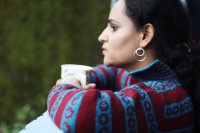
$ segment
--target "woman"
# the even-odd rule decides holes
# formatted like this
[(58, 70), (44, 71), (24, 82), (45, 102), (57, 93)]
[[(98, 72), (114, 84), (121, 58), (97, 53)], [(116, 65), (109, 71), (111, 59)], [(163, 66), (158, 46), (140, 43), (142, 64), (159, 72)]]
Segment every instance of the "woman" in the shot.
[(91, 88), (85, 91), (77, 79), (65, 79), (57, 81), (57, 85), (52, 88), (48, 97), (48, 110), (50, 116), (57, 126), (65, 132), (87, 133), (102, 132), (114, 133), (137, 132), (141, 133), (172, 132), (185, 132), (189, 133), (196, 129), (194, 125), (196, 116), (195, 111), (199, 109), (194, 105), (198, 102), (198, 97), (194, 97), (194, 94), (198, 94), (199, 85), (197, 81), (199, 78), (199, 57), (194, 54), (198, 53), (195, 48), (191, 50), (186, 44), (188, 37), (188, 27), (187, 18), (182, 5), (179, 0), (118, 0), (111, 10), (108, 20), (107, 26), (99, 37), (99, 40), (102, 44), (102, 52), (104, 56), (103, 60), (104, 64), (94, 68), (91, 83), (87, 87)]

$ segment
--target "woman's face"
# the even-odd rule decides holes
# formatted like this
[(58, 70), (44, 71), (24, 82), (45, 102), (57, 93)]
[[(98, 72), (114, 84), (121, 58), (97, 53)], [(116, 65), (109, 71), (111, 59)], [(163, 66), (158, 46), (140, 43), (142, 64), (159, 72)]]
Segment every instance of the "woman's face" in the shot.
[(104, 30), (99, 37), (99, 40), (102, 44), (102, 52), (104, 56), (104, 64), (108, 66), (115, 66), (120, 67), (127, 68), (133, 65), (135, 61), (134, 58), (134, 51), (138, 48), (140, 47), (140, 42), (142, 39), (140, 33), (140, 31), (136, 30), (136, 28), (129, 17), (127, 15), (126, 17), (125, 9), (125, 5), (124, 0), (118, 0), (111, 10), (108, 20), (108, 24), (106, 28)]

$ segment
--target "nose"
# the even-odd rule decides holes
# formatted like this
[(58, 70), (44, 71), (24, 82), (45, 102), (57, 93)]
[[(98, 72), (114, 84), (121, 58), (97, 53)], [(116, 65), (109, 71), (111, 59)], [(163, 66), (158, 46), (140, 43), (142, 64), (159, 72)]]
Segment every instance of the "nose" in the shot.
[(108, 37), (106, 33), (106, 29), (104, 29), (102, 33), (99, 35), (98, 40), (99, 42), (104, 43), (104, 42), (108, 41)]

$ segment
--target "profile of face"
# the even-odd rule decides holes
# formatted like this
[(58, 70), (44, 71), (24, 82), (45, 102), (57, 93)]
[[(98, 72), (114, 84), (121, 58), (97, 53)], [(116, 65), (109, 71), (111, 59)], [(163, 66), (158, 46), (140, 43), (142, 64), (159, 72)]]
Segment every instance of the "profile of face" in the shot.
[(103, 61), (105, 65), (110, 66), (114, 66), (118, 67), (127, 68), (131, 67), (136, 61), (134, 58), (134, 51), (141, 46), (140, 46), (143, 39), (143, 35), (141, 31), (137, 29), (131, 19), (126, 15), (125, 10), (125, 1), (123, 0), (118, 0), (113, 7), (110, 12), (107, 26), (101, 34), (98, 39), (102, 44), (102, 53), (104, 57)]

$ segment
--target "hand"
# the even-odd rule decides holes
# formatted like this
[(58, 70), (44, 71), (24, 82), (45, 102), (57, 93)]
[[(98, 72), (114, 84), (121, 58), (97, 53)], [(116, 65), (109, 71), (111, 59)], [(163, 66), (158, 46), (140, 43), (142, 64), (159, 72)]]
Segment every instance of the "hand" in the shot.
[(70, 84), (75, 86), (79, 88), (82, 88), (81, 85), (80, 81), (76, 78), (72, 77), (73, 78), (64, 78), (57, 80), (56, 85), (59, 84)]
[(66, 84), (70, 84), (76, 86), (77, 88), (84, 89), (91, 89), (96, 87), (96, 84), (94, 83), (90, 83), (86, 85), (81, 85), (80, 81), (76, 78), (65, 78), (57, 80), (56, 85), (60, 84), (64, 84), (62, 83)]

